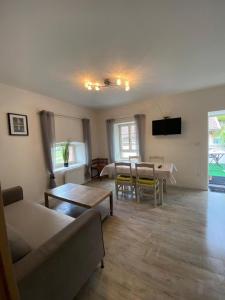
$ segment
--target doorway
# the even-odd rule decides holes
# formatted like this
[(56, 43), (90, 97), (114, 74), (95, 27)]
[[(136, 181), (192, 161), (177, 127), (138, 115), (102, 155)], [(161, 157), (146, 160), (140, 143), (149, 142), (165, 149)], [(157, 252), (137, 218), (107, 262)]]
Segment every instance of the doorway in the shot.
[(214, 112), (209, 112), (208, 115), (208, 176), (209, 180), (208, 182), (209, 190), (217, 192), (225, 193), (225, 111), (218, 111)]

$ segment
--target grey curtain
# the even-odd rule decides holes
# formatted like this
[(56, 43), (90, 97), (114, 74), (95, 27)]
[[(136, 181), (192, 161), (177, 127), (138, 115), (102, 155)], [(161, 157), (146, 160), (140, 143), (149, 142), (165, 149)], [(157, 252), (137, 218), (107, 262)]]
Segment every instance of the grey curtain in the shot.
[(115, 162), (115, 158), (114, 141), (114, 126), (115, 120), (113, 119), (108, 119), (107, 121), (106, 119), (106, 123), (107, 139), (108, 146), (109, 162), (111, 163)]
[(137, 137), (139, 148), (139, 154), (141, 158), (141, 161), (145, 161), (145, 115), (143, 114), (136, 114), (134, 117), (136, 123), (137, 129)]
[(42, 134), (43, 146), (46, 164), (46, 166), (48, 170), (50, 175), (49, 178), (49, 185), (48, 185), (50, 189), (56, 187), (55, 177), (53, 169), (52, 150), (55, 140), (55, 130), (54, 113), (43, 110), (40, 113), (41, 130)]
[(86, 179), (90, 178), (90, 171), (92, 156), (91, 136), (90, 121), (89, 119), (88, 119), (82, 119), (83, 135), (83, 137), (85, 145), (86, 164), (86, 168), (85, 175)]

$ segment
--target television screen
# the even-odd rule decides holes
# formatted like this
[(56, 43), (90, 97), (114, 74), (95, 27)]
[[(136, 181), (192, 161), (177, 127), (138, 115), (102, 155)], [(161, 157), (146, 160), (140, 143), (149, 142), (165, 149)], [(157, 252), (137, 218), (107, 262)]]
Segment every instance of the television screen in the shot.
[(152, 123), (152, 134), (155, 135), (165, 135), (165, 120), (154, 120)]
[(166, 135), (177, 134), (181, 134), (181, 118), (167, 118), (169, 119), (156, 120), (152, 121), (152, 134), (155, 135)]

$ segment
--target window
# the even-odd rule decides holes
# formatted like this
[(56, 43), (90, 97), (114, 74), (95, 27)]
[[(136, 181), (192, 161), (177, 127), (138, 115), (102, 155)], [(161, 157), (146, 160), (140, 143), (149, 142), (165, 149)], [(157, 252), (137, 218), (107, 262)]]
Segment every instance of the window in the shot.
[[(84, 148), (84, 144), (82, 143), (75, 142), (71, 142), (69, 148), (69, 165), (73, 165), (79, 163), (85, 163), (85, 159), (84, 154), (85, 153)], [(64, 167), (64, 162), (62, 153), (62, 149), (66, 142), (61, 142), (63, 143), (56, 143), (54, 147), (53, 159), (54, 163), (54, 169), (59, 169)]]
[(118, 124), (119, 147), (119, 153), (120, 159), (129, 159), (129, 156), (138, 155), (137, 139), (136, 130), (136, 126), (135, 122), (126, 122), (128, 123), (124, 123)]

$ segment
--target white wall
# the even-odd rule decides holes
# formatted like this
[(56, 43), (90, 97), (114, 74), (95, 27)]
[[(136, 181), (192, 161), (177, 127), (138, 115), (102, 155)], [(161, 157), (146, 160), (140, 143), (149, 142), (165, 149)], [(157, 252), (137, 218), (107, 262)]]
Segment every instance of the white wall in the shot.
[[(92, 145), (93, 157), (96, 157), (98, 152), (96, 140), (97, 135), (96, 126), (96, 114), (94, 111), (54, 99), (6, 85), (0, 84), (0, 180), (3, 188), (7, 188), (16, 185), (22, 185), (24, 189), (25, 198), (34, 201), (39, 201), (43, 199), (43, 193), (46, 188), (47, 176), (43, 154), (39, 119), (38, 112), (45, 109), (60, 114), (90, 118), (91, 122), (92, 138)], [(28, 116), (29, 136), (27, 137), (10, 136), (8, 133), (7, 112), (29, 115)], [(81, 135), (81, 122), (76, 120), (74, 128), (79, 138)], [(62, 178), (57, 178), (58, 183), (62, 181)], [(59, 123), (63, 123), (63, 119), (60, 119)], [(63, 133), (60, 131), (59, 136)]]
[[(146, 138), (146, 159), (151, 155), (160, 155), (164, 156), (166, 161), (174, 162), (177, 167), (178, 171), (175, 175), (177, 181), (177, 185), (185, 187), (207, 189), (207, 172), (208, 124), (208, 111), (225, 110), (225, 86), (212, 88), (170, 96), (160, 97), (140, 102), (104, 110), (99, 114), (98, 124), (101, 140), (99, 143), (101, 146), (99, 156), (107, 156), (107, 150), (105, 124), (106, 118), (113, 118), (130, 117), (137, 113), (142, 113), (146, 114), (147, 123)], [(183, 125), (183, 130), (182, 135), (172, 136), (152, 136), (151, 132), (152, 128), (152, 120), (162, 118), (163, 116), (182, 117)]]
[[(146, 159), (150, 155), (163, 155), (167, 161), (174, 162), (178, 169), (176, 176), (178, 186), (207, 189), (207, 146), (208, 140), (207, 123), (208, 111), (212, 111), (225, 110), (225, 86), (208, 89), (171, 96), (166, 96), (96, 112), (88, 109), (12, 87), (6, 85), (0, 84), (0, 179), (3, 188), (21, 184), (24, 188), (25, 198), (34, 201), (40, 201), (43, 197), (43, 193), (46, 187), (47, 178), (42, 147), (39, 118), (38, 111), (45, 109), (61, 114), (91, 118), (92, 142), (93, 157), (102, 157), (107, 156), (107, 151), (105, 125), (106, 118), (115, 118), (130, 117), (137, 113), (145, 113), (147, 118), (146, 145)], [(170, 115), (172, 117), (181, 116), (183, 121), (183, 133), (179, 136), (167, 136), (153, 137), (151, 133), (151, 123), (153, 119), (161, 118), (166, 115)], [(17, 137), (8, 135), (8, 127), (6, 115), (8, 112), (26, 114), (28, 115), (29, 129), (29, 137)], [(58, 175), (57, 182), (62, 184), (62, 178)], [(80, 133), (80, 123), (76, 128), (78, 131), (78, 138)]]

